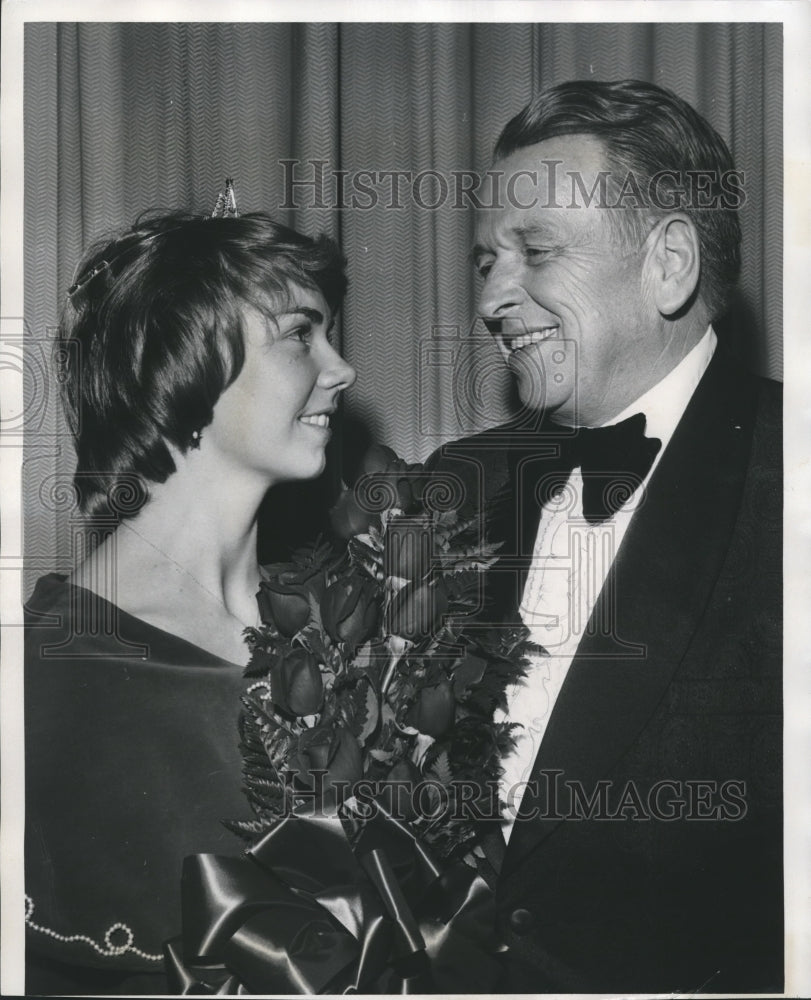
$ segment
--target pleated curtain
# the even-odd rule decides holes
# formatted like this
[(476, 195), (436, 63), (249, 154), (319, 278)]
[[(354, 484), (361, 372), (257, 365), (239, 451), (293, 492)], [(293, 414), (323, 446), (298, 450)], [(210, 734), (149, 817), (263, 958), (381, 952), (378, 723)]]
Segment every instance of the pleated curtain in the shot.
[[(305, 232), (325, 231), (340, 241), (349, 262), (350, 287), (339, 332), (343, 352), (360, 374), (346, 402), (350, 421), (412, 461), (422, 459), (443, 441), (498, 422), (508, 414), (507, 381), (495, 351), (475, 319), (476, 282), (469, 259), (474, 214), (440, 184), (460, 171), (485, 171), (500, 128), (541, 88), (568, 79), (641, 78), (668, 87), (694, 105), (726, 138), (745, 177), (744, 264), (740, 292), (724, 332), (756, 371), (780, 378), (782, 354), (781, 298), (782, 232), (782, 26), (778, 24), (336, 24), (28, 23), (25, 38), (25, 315), (29, 340), (25, 411), (36, 414), (35, 431), (27, 439), (24, 471), (26, 579), (29, 587), (41, 572), (71, 568), (76, 514), (68, 488), (74, 458), (61, 416), (48, 348), (78, 255), (98, 235), (126, 226), (148, 207), (210, 212), (225, 175), (234, 175), (241, 211), (264, 210)], [(393, 179), (377, 187), (377, 204), (341, 202), (335, 185), (364, 171), (401, 171), (421, 179), (416, 201), (408, 179), (397, 181), (402, 194), (392, 202)], [(319, 176), (325, 180), (321, 199), (307, 183)]]

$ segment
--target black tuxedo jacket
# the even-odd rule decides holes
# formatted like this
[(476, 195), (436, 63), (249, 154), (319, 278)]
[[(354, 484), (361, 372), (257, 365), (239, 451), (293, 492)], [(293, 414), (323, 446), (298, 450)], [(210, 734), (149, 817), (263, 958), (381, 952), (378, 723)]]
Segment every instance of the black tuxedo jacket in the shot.
[[(509, 945), (506, 992), (779, 992), (783, 990), (781, 584), (781, 401), (779, 385), (747, 375), (717, 351), (649, 483), (644, 501), (634, 515), (552, 712), (506, 853), (500, 835), (488, 837), (488, 856), (495, 870), (499, 917)], [(492, 588), (499, 614), (516, 610), (540, 515), (537, 485), (554, 463), (557, 448), (542, 417), (537, 427), (499, 428), (441, 447), (427, 463), (436, 476), (447, 477), (467, 505), (499, 509), (494, 522), (506, 545)]]

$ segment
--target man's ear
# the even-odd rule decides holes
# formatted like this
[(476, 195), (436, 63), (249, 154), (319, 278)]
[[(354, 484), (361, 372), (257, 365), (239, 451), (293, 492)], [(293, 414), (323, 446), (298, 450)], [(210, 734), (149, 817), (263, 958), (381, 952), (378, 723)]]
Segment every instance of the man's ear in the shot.
[(692, 220), (686, 215), (674, 213), (665, 217), (655, 227), (651, 246), (646, 263), (649, 270), (650, 289), (653, 300), (660, 314), (666, 317), (673, 316), (690, 300), (698, 284), (700, 269), (700, 247), (698, 235)]

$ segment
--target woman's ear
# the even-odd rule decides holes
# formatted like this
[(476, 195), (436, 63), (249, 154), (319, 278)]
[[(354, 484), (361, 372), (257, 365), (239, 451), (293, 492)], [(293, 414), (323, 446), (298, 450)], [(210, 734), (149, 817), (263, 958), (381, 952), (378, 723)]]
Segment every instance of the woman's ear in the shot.
[(698, 235), (691, 219), (686, 215), (674, 213), (665, 217), (656, 225), (647, 261), (650, 282), (649, 287), (655, 305), (662, 316), (669, 317), (677, 313), (691, 298), (698, 284), (700, 272), (700, 247)]

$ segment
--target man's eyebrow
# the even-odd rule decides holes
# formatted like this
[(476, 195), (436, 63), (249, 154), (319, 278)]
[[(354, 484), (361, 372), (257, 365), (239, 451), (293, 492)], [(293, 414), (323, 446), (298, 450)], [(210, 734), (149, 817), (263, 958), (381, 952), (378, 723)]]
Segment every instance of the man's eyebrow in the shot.
[[(533, 223), (519, 224), (510, 230), (512, 235), (522, 240), (537, 238), (552, 240), (559, 239), (566, 234), (563, 228), (559, 223), (535, 222)], [(477, 242), (473, 247), (469, 255), (474, 262), (481, 257), (495, 252), (489, 247)]]
[(512, 230), (515, 235), (523, 239), (537, 237), (545, 238), (547, 239), (556, 237), (561, 235), (561, 230), (559, 226), (546, 223), (529, 223), (516, 226)]

